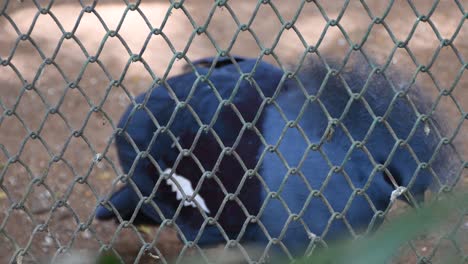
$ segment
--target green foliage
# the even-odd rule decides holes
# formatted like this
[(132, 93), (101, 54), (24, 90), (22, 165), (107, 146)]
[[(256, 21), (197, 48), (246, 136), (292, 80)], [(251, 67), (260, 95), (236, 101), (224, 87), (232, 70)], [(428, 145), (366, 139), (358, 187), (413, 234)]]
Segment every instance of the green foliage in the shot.
[(116, 255), (112, 254), (103, 254), (97, 259), (95, 263), (98, 264), (120, 264), (121, 262), (119, 258)]
[[(468, 193), (455, 194), (451, 194), (442, 196), (437, 200), (422, 207), (408, 212), (397, 218), (392, 220), (371, 236), (349, 242), (332, 245), (324, 251), (307, 258), (300, 260), (299, 263), (329, 264), (334, 263), (358, 263), (363, 264), (386, 263), (397, 251), (397, 250), (406, 243), (429, 230), (435, 230), (447, 221), (448, 217), (453, 214), (466, 215), (468, 208)], [(448, 259), (446, 263), (454, 263), (452, 259)], [(468, 260), (466, 255), (464, 260)]]

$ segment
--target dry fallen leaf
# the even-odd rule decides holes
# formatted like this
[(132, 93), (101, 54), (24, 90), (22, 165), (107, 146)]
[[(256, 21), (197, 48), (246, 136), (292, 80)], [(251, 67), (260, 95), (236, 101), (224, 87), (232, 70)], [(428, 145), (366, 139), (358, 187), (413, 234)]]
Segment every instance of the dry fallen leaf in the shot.
[(145, 234), (150, 235), (152, 234), (152, 227), (147, 225), (139, 225), (138, 228), (139, 231)]

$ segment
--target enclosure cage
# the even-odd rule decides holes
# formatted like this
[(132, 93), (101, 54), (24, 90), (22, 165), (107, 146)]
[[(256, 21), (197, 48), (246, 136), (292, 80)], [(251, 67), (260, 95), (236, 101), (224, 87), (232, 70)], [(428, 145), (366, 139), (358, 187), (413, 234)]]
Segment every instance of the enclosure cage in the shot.
[[(432, 172), (434, 182), (425, 195), (430, 202), (465, 193), (468, 185), (467, 169), (468, 133), (468, 51), (467, 2), (456, 0), (433, 1), (419, 0), (353, 0), (331, 1), (305, 0), (284, 1), (252, 0), (243, 1), (99, 0), (1, 0), (0, 10), (0, 263), (88, 263), (106, 257), (117, 263), (164, 263), (198, 261), (209, 263), (228, 263), (273, 261), (263, 247), (255, 249), (258, 255), (253, 254), (242, 241), (242, 233), (207, 248), (181, 235), (175, 219), (168, 219), (159, 227), (135, 224), (129, 220), (99, 221), (95, 219), (97, 206), (107, 204), (111, 195), (132, 178), (121, 169), (115, 146), (118, 122), (127, 107), (138, 107), (135, 98), (177, 75), (195, 70), (194, 61), (204, 57), (231, 58), (236, 55), (270, 63), (283, 72), (282, 78), (300, 80), (296, 71), (305, 67), (310, 56), (325, 66), (327, 76), (341, 76), (356, 57), (372, 71), (388, 76), (396, 99), (401, 91), (419, 88), (427, 103), (426, 111), (416, 111), (415, 127), (424, 124), (425, 133), (436, 133), (440, 142), (433, 155), (445, 147), (451, 150), (450, 162), (443, 171)], [(468, 203), (462, 198), (450, 203), (450, 210), (435, 206), (436, 218), (445, 218), (435, 225), (424, 207), (394, 199), (385, 210), (375, 210), (375, 216), (383, 219), (383, 227), (396, 228), (373, 238), (372, 242), (388, 246), (388, 251), (358, 250), (349, 245), (346, 252), (359, 263), (371, 263), (383, 255), (388, 263), (465, 263), (468, 259)], [(319, 257), (327, 243), (318, 236), (313, 238), (307, 252), (308, 258)], [(426, 219), (400, 217), (420, 209)], [(266, 245), (281, 244), (281, 237), (267, 236)], [(349, 100), (360, 100), (360, 94), (342, 90), (349, 93)], [(425, 124), (433, 117), (439, 117), (439, 126)], [(416, 231), (409, 237), (400, 235), (403, 229)], [(430, 167), (435, 158), (426, 163), (418, 163), (419, 168)], [(264, 104), (275, 104), (274, 97), (262, 99)], [(367, 239), (354, 235), (356, 246)], [(340, 211), (333, 211), (337, 218), (347, 217)], [(351, 187), (353, 193), (348, 202), (361, 190)], [(340, 127), (340, 117), (329, 121)], [(319, 197), (322, 188), (310, 190)], [(432, 224), (421, 230), (425, 219)], [(341, 164), (332, 164), (330, 170), (340, 168)], [(417, 105), (418, 98), (407, 96)], [(386, 118), (376, 115), (375, 122)], [(250, 215), (257, 220), (262, 215)], [(217, 221), (216, 216), (205, 221)]]

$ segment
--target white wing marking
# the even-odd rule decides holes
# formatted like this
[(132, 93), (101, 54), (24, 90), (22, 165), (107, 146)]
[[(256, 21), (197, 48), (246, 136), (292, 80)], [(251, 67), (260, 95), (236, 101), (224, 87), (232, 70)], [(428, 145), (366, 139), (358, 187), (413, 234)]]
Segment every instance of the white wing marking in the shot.
[[(185, 195), (193, 197), (194, 191), (193, 187), (190, 181), (184, 177), (175, 173), (174, 173), (170, 179), (166, 179), (166, 184), (170, 186), (172, 191), (176, 193), (176, 200), (183, 200), (183, 194), (179, 189), (174, 181), (176, 181), (179, 185), (185, 194)], [(198, 194), (193, 198), (205, 212), (210, 213), (210, 211), (207, 206), (204, 199)], [(197, 207), (194, 201), (189, 202), (184, 200), (184, 206), (191, 206), (195, 208)], [(170, 174), (171, 169), (167, 169), (162, 173)]]

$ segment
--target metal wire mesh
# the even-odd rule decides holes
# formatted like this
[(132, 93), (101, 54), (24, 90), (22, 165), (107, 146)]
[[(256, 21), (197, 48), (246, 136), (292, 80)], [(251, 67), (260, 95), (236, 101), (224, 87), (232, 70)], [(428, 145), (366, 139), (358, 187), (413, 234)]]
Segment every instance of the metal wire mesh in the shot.
[[(463, 1), (436, 1), (423, 10), (413, 1), (390, 1), (384, 4), (377, 1), (345, 1), (334, 9), (319, 1), (299, 1), (287, 4), (277, 1), (249, 1), (248, 11), (229, 1), (213, 1), (203, 4), (203, 14), (188, 1), (168, 1), (157, 5), (164, 15), (155, 20), (151, 7), (145, 7), (145, 1), (14, 1), (6, 0), (0, 6), (0, 76), (0, 85), (6, 88), (1, 92), (0, 143), (0, 207), (5, 211), (0, 218), (0, 238), (2, 261), (13, 263), (40, 263), (46, 261), (58, 261), (70, 251), (84, 248), (101, 252), (112, 251), (124, 261), (129, 261), (116, 246), (121, 235), (129, 230), (140, 251), (129, 260), (137, 262), (149, 256), (164, 262), (168, 261), (158, 245), (168, 227), (180, 232), (173, 218), (165, 220), (158, 230), (147, 236), (129, 221), (119, 220), (117, 227), (104, 229), (93, 222), (95, 209), (104, 197), (116, 190), (122, 181), (133, 185), (131, 175), (125, 175), (120, 169), (112, 146), (116, 135), (122, 131), (115, 124), (126, 104), (133, 103), (137, 108), (146, 106), (135, 104), (135, 94), (163, 84), (181, 61), (194, 68), (192, 54), (204, 49), (203, 54), (224, 57), (242, 49), (242, 38), (247, 35), (252, 41), (251, 55), (274, 62), (285, 71), (284, 77), (302, 81), (286, 67), (291, 61), (284, 58), (285, 40), (294, 35), (299, 67), (311, 53), (328, 65), (325, 53), (327, 38), (335, 30), (340, 36), (342, 68), (355, 51), (362, 54), (374, 71), (388, 72), (399, 53), (404, 52), (413, 69), (406, 83), (417, 83), (423, 73), (433, 88), (429, 113), (439, 113), (444, 104), (451, 109), (448, 113), (453, 130), (440, 134), (441, 143), (435, 154), (443, 146), (466, 141), (466, 97), (458, 96), (466, 92), (467, 47), (466, 42), (468, 35), (465, 22), (468, 17)], [(466, 233), (468, 208), (460, 208), (462, 212), (454, 220), (457, 224), (447, 230), (445, 239), (437, 239), (432, 248), (421, 251), (416, 242), (409, 242), (410, 254), (419, 261), (430, 261), (448, 240), (461, 259), (467, 260), (467, 246), (456, 237)], [(422, 34), (430, 35), (437, 45), (424, 60), (412, 44), (420, 38), (420, 27), (426, 28)], [(451, 170), (456, 171), (456, 188), (466, 186), (464, 171), (468, 165), (463, 151), (457, 151), (455, 165)], [(367, 28), (360, 28), (358, 36), (350, 34), (348, 10), (356, 8), (367, 21)], [(433, 20), (438, 11), (445, 8), (451, 3), (449, 10), (458, 23), (448, 25), (450, 34)], [(192, 250), (198, 251), (206, 262), (212, 262), (200, 246), (181, 235), (183, 244), (178, 255), (179, 262)], [(314, 18), (320, 20), (323, 26), (314, 28), (319, 32), (312, 41), (311, 34), (301, 21), (309, 9), (314, 9)], [(412, 21), (404, 33), (388, 22), (396, 10), (407, 10), (405, 22)], [(442, 53), (451, 53), (449, 74), (442, 80), (435, 69)], [(159, 57), (150, 53), (156, 39), (165, 46), (155, 51), (168, 54), (167, 59), (156, 73), (154, 63)], [(246, 261), (252, 261), (240, 241), (245, 230), (241, 230), (238, 240), (227, 240), (223, 248), (238, 248)], [(288, 120), (279, 105), (269, 98), (263, 98), (265, 104), (274, 104), (287, 123), (279, 138), (280, 143), (290, 126), (296, 126), (297, 122)], [(376, 49), (386, 50), (387, 54), (382, 56), (380, 66), (373, 65), (369, 58)], [(340, 170), (317, 145), (307, 142), (311, 150), (319, 151), (332, 170)], [(135, 41), (130, 34), (135, 19), (140, 21), (141, 38)], [(211, 130), (223, 150), (221, 155), (237, 155)], [(184, 20), (183, 37), (171, 28), (171, 23), (178, 23), (177, 19)], [(247, 215), (245, 225), (260, 218), (268, 203), (267, 198), (257, 216)], [(436, 192), (450, 192), (454, 187), (439, 180)], [(106, 53), (109, 45), (118, 46), (119, 60)], [(366, 44), (373, 38), (387, 43), (366, 49)], [(362, 146), (347, 133), (353, 145), (344, 160), (348, 160), (353, 149)], [(219, 20), (230, 20), (231, 32), (226, 34)], [(287, 160), (278, 153), (279, 158), (289, 171), (284, 182), (295, 168), (289, 167)], [(205, 124), (193, 113), (200, 124), (198, 134), (210, 128), (210, 124)], [(415, 110), (418, 116), (415, 128), (429, 117)], [(274, 30), (265, 33), (263, 23), (275, 23)], [(278, 198), (278, 194), (264, 183), (270, 198)], [(180, 156), (191, 156), (196, 160), (191, 149), (182, 149)], [(216, 224), (216, 219), (207, 217), (200, 231), (207, 225)], [(236, 200), (236, 195), (225, 191), (225, 201)], [(321, 190), (310, 188), (311, 196), (320, 197)], [(346, 127), (337, 119), (330, 122), (346, 131)], [(278, 238), (268, 237), (270, 246), (279, 243)], [(277, 152), (276, 146), (266, 146), (264, 155), (269, 151)], [(246, 168), (244, 179), (257, 173)], [(329, 74), (339, 74), (340, 70), (329, 66)], [(117, 12), (111, 12), (104, 8), (109, 2)], [(220, 101), (220, 106), (232, 103), (232, 98)], [(187, 106), (182, 102), (177, 102), (176, 111)], [(311, 249), (322, 242), (317, 239), (311, 242)], [(333, 212), (333, 218), (342, 218), (342, 212)], [(135, 76), (134, 71), (144, 72), (145, 78)], [(141, 197), (140, 206), (152, 197)], [(348, 88), (351, 102), (356, 95)], [(158, 126), (158, 133), (165, 133), (165, 127)], [(202, 175), (200, 182), (211, 175), (207, 172)], [(290, 10), (287, 16), (282, 11), (286, 5)], [(89, 19), (94, 26), (82, 27)], [(245, 129), (253, 124), (241, 121)], [(65, 7), (74, 4), (74, 13)], [(345, 207), (349, 207), (353, 201), (353, 194)], [(88, 35), (99, 35), (92, 42)], [(381, 117), (373, 116), (375, 122), (381, 122)], [(387, 215), (390, 209), (375, 214)], [(362, 190), (352, 187), (354, 195)], [(387, 36), (374, 35), (376, 30)], [(105, 20), (112, 15), (113, 23)], [(442, 176), (434, 172), (435, 180)], [(159, 178), (156, 186), (160, 185), (163, 177)], [(291, 214), (289, 221), (298, 216)], [(246, 211), (245, 207), (239, 200), (239, 205)], [(214, 115), (211, 124), (219, 117)], [(78, 97), (78, 103), (70, 99)], [(241, 116), (234, 106), (234, 112)], [(236, 157), (242, 165), (242, 158)]]

